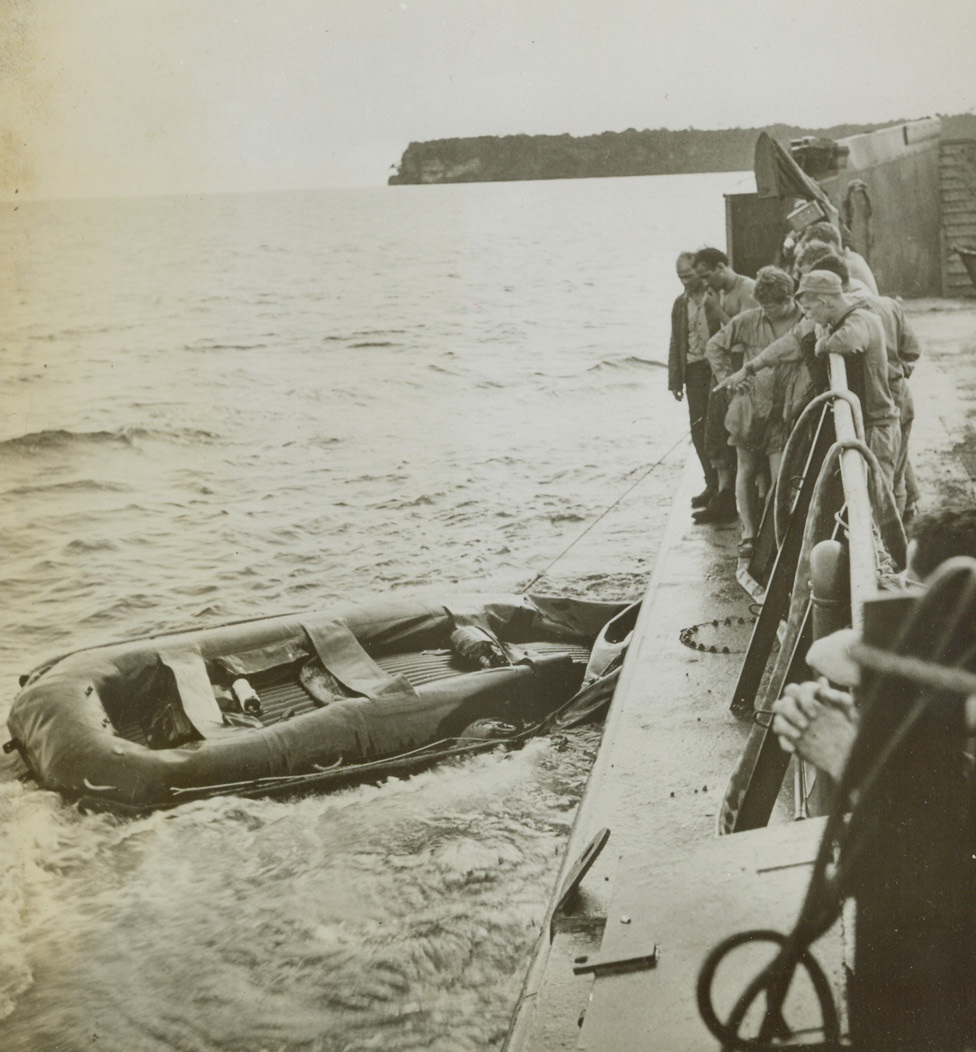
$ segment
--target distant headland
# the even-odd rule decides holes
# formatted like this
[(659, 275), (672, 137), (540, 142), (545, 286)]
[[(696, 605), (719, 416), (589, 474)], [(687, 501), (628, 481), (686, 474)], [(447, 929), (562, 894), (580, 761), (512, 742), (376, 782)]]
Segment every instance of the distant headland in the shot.
[[(900, 119), (877, 124), (847, 124), (815, 129), (779, 124), (764, 127), (711, 130), (632, 129), (577, 137), (569, 135), (530, 135), (484, 136), (412, 142), (404, 152), (396, 173), (388, 178), (389, 185), (406, 185), (606, 177), (752, 170), (755, 141), (762, 130), (781, 142), (808, 136), (839, 139), (904, 122)], [(942, 116), (944, 138), (976, 138), (976, 115), (972, 114)]]

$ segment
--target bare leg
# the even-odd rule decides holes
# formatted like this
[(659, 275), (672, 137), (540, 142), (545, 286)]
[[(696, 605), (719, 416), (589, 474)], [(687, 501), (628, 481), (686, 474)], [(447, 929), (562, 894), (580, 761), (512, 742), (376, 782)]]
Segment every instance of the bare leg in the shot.
[(736, 446), (737, 460), (736, 491), (737, 508), (742, 525), (742, 540), (755, 538), (757, 513), (756, 514), (757, 495), (755, 489), (755, 478), (759, 460), (757, 454)]

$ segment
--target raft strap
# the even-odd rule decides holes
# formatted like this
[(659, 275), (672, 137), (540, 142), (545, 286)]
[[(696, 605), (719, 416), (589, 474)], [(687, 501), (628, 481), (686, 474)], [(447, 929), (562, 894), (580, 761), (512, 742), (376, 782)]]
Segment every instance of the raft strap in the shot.
[(195, 730), (204, 738), (213, 738), (225, 735), (228, 729), (224, 724), (223, 714), (217, 702), (202, 656), (198, 650), (187, 648), (171, 651), (159, 650), (159, 662), (173, 674), (183, 711)]
[(388, 697), (399, 695), (416, 696), (416, 692), (405, 676), (389, 674), (372, 659), (353, 634), (345, 622), (338, 620), (324, 620), (315, 622), (302, 623), (302, 627), (323, 666), (345, 687), (354, 693), (373, 698)]

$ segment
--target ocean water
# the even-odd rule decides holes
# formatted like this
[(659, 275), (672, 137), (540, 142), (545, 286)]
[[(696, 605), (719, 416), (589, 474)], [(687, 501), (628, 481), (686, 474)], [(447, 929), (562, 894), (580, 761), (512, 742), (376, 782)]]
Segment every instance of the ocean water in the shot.
[[(688, 448), (686, 410), (667, 395), (665, 366), (676, 251), (724, 242), (723, 192), (748, 188), (741, 175), (714, 175), (22, 204), (0, 210), (0, 588), (0, 717), (5, 717), (21, 674), (52, 653), (150, 632), (308, 609), (391, 591), (521, 590), (633, 599), (642, 593)], [(213, 800), (135, 821), (85, 814), (19, 780), (12, 759), (0, 765), (0, 1043), (6, 1052), (87, 1049), (213, 1052), (491, 1049), (501, 1045), (600, 733), (588, 728), (382, 784), (282, 801)]]

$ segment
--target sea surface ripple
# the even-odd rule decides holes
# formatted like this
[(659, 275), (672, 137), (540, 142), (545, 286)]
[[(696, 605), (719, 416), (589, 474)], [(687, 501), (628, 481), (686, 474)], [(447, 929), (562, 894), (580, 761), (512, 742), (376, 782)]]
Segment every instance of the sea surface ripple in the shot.
[[(687, 447), (687, 413), (665, 391), (668, 326), (676, 251), (723, 241), (723, 191), (741, 188), (741, 176), (712, 175), (23, 204), (0, 209), (4, 281), (0, 283), (0, 513), (4, 542), (0, 560), (0, 717), (5, 717), (21, 674), (50, 655), (114, 639), (329, 605), (391, 591), (520, 590), (630, 598), (642, 593)], [(500, 1047), (600, 734), (594, 727), (377, 785), (283, 801), (220, 799), (133, 821), (85, 814), (19, 780), (11, 758), (0, 767), (0, 1023), (4, 1052), (90, 1049), (238, 1052), (378, 1049), (459, 1051)]]

